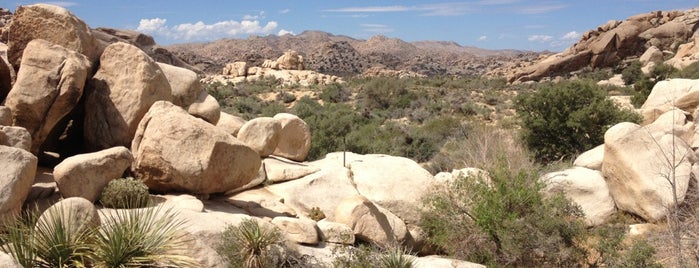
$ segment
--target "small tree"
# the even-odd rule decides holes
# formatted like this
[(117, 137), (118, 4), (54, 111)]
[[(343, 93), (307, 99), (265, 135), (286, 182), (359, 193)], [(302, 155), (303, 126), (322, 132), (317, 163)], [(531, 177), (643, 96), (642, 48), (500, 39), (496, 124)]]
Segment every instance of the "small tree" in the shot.
[(534, 154), (537, 161), (548, 162), (571, 157), (602, 143), (605, 131), (614, 124), (625, 121), (640, 122), (640, 116), (633, 112), (619, 108), (614, 102), (607, 98), (606, 92), (594, 84), (588, 81), (573, 81), (554, 84), (548, 84), (541, 87), (535, 92), (521, 95), (516, 99), (515, 104), (521, 124), (524, 143)]

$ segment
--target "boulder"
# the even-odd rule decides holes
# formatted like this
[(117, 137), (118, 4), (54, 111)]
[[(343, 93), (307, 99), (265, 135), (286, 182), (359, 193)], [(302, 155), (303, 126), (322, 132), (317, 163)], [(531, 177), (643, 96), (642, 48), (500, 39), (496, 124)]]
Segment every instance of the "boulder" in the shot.
[(100, 226), (100, 217), (94, 204), (88, 200), (78, 197), (73, 197), (64, 199), (56, 203), (41, 214), (37, 222), (37, 226), (41, 225), (42, 226), (52, 228), (57, 221), (63, 222), (62, 223), (67, 232), (76, 233), (87, 228), (96, 228)]
[(278, 58), (276, 62), (278, 65), (279, 69), (284, 70), (304, 70), (304, 61), (303, 57), (299, 55), (296, 51), (288, 50), (283, 55)]
[(237, 135), (238, 139), (254, 150), (262, 157), (266, 157), (273, 153), (278, 144), (280, 139), (281, 125), (279, 121), (273, 118), (265, 117), (258, 117), (247, 122), (241, 127)]
[(304, 161), (309, 154), (311, 143), (311, 134), (310, 129), (306, 122), (295, 115), (286, 113), (281, 113), (274, 116), (274, 118), (280, 122), (281, 126), (280, 138), (277, 146), (272, 154), (297, 161)]
[(80, 197), (88, 200), (93, 203), (98, 200), (104, 187), (113, 179), (121, 178), (124, 173), (130, 166), (133, 161), (133, 157), (130, 151), (125, 147), (120, 146), (92, 153), (75, 155), (67, 158), (55, 167), (53, 174), (59, 190), (61, 194), (64, 198), (75, 197)]
[(415, 258), (414, 265), (413, 267), (418, 268), (447, 267), (454, 268), (486, 268), (487, 266), (475, 263), (454, 259), (447, 258), (440, 256), (433, 255), (429, 256), (426, 256)]
[(605, 134), (605, 148), (602, 172), (618, 209), (636, 214), (648, 221), (656, 221), (664, 218), (670, 208), (676, 205), (673, 196), (673, 185), (676, 190), (678, 202), (683, 202), (689, 185), (692, 164), (695, 160), (695, 155), (691, 148), (681, 139), (670, 134), (659, 134), (655, 136), (645, 128), (640, 128), (625, 135), (615, 140), (608, 140)]
[(336, 208), (334, 214), (334, 221), (349, 226), (354, 232), (357, 239), (367, 242), (376, 244), (383, 247), (403, 242), (407, 235), (407, 229), (397, 217), (386, 210), (382, 211), (373, 203), (366, 198), (360, 195), (355, 195), (344, 198)]
[(187, 69), (157, 62), (157, 64), (167, 79), (171, 89), (172, 99), (172, 103), (178, 106), (185, 108), (198, 100), (202, 93), (206, 95), (206, 91), (203, 88), (196, 73)]
[(562, 171), (549, 173), (543, 176), (542, 181), (547, 184), (546, 191), (550, 193), (557, 192), (564, 192), (569, 199), (580, 207), (585, 216), (585, 220), (588, 226), (596, 226), (605, 222), (609, 217), (615, 213), (615, 204), (605, 180), (600, 171), (588, 169), (583, 167), (575, 167)]
[(696, 109), (699, 104), (699, 80), (681, 79), (669, 79), (671, 80), (660, 81), (656, 83), (646, 101), (640, 109), (643, 119), (643, 124), (648, 124), (653, 122), (662, 114), (672, 109), (672, 107), (676, 107), (686, 112), (692, 113)]
[[(11, 111), (9, 107), (1, 106), (0, 107), (0, 126), (11, 126), (12, 124), (12, 115)], [(0, 103), (2, 102), (1, 100)]]
[(84, 134), (88, 149), (94, 151), (119, 146), (129, 147), (141, 120), (153, 103), (160, 100), (170, 100), (172, 96), (170, 84), (158, 65), (147, 55), (137, 47), (124, 43), (114, 43), (105, 49), (100, 59), (100, 66), (97, 72), (89, 82), (85, 104), (85, 111)]
[(603, 161), (604, 157), (604, 145), (600, 145), (596, 147), (580, 154), (574, 161), (573, 165), (577, 167), (582, 167), (594, 170), (601, 171)]
[(200, 94), (199, 98), (187, 107), (187, 112), (192, 115), (196, 117), (200, 118), (212, 124), (212, 125), (216, 125), (220, 117), (221, 111), (218, 101), (210, 95), (209, 95), (204, 91)]
[(353, 245), (355, 241), (354, 231), (347, 225), (322, 219), (316, 223), (317, 225), (321, 241), (328, 243), (333, 243), (347, 245)]
[(0, 190), (3, 194), (0, 197), (0, 220), (7, 219), (16, 214), (19, 213), (28, 194), (32, 187), (36, 173), (38, 160), (34, 155), (22, 149), (0, 145)]
[(268, 217), (266, 218), (284, 217), (282, 216), (290, 217), (294, 217), (297, 215), (295, 211), (284, 203), (284, 199), (276, 195), (264, 188), (259, 188), (238, 193), (227, 198), (225, 201), (237, 207), (245, 210), (250, 215), (263, 218)]
[(22, 57), (26, 46), (34, 39), (43, 39), (72, 51), (75, 51), (86, 56), (90, 63), (96, 63), (99, 56), (99, 51), (98, 44), (87, 25), (81, 20), (64, 8), (47, 4), (36, 4), (32, 5), (19, 6), (14, 15), (10, 26), (12, 34), (8, 35), (8, 57), (9, 61), (16, 69), (20, 68), (20, 63), (24, 64)]
[(699, 61), (699, 36), (696, 36), (693, 41), (680, 45), (677, 51), (673, 57), (664, 63), (678, 69), (683, 69), (688, 66), (695, 62)]
[(655, 46), (651, 46), (643, 53), (639, 59), (641, 65), (645, 66), (649, 63), (653, 63), (658, 64), (662, 63), (664, 59), (664, 55), (662, 51), (656, 47)]
[(93, 34), (98, 41), (101, 51), (112, 43), (121, 42), (127, 43), (135, 46), (142, 50), (157, 62), (187, 69), (200, 74), (203, 72), (195, 67), (194, 67), (183, 61), (171, 52), (164, 48), (156, 44), (154, 39), (150, 36), (137, 31), (121, 29), (99, 27), (92, 30)]
[(280, 229), (287, 239), (296, 243), (303, 244), (315, 245), (319, 242), (318, 235), (316, 228), (316, 222), (310, 219), (303, 219), (287, 217), (275, 217), (271, 222)]
[(330, 220), (335, 219), (333, 217), (335, 209), (345, 197), (357, 195), (359, 194), (353, 184), (351, 177), (350, 171), (333, 161), (320, 160), (308, 164), (321, 168), (320, 171), (299, 179), (269, 185), (265, 187), (271, 192), (283, 198), (286, 205), (290, 206), (299, 214), (309, 215), (313, 207), (319, 208), (326, 216)]
[(231, 115), (221, 111), (219, 119), (216, 126), (222, 129), (236, 138), (240, 129), (246, 122), (246, 120), (238, 116)]
[(204, 212), (204, 206), (203, 202), (196, 197), (188, 194), (181, 194), (177, 195), (167, 195), (161, 196), (167, 200), (165, 204), (170, 206), (178, 210), (185, 210), (197, 212)]
[(131, 148), (135, 159), (132, 168), (135, 175), (146, 183), (151, 190), (162, 192), (177, 191), (198, 194), (220, 193), (232, 190), (245, 185), (255, 177), (261, 165), (261, 161), (257, 153), (230, 135), (212, 125), (190, 115), (181, 108), (165, 101), (160, 101), (155, 103), (144, 117), (139, 126)]
[(441, 184), (452, 183), (456, 180), (462, 177), (480, 177), (486, 181), (491, 181), (490, 176), (488, 172), (484, 170), (476, 168), (464, 168), (462, 169), (455, 169), (451, 172), (440, 172), (434, 176), (435, 182)]
[(318, 167), (311, 166), (307, 164), (296, 162), (281, 158), (271, 157), (273, 156), (263, 159), (263, 167), (264, 167), (267, 180), (274, 183), (292, 180), (304, 177), (319, 171)]
[[(419, 224), (422, 197), (426, 195), (431, 187), (435, 182), (434, 177), (417, 163), (411, 159), (386, 155), (360, 155), (352, 153), (347, 153), (349, 159), (346, 162), (353, 175), (353, 181), (359, 193), (378, 205), (386, 208), (408, 223)], [(339, 165), (342, 153), (333, 153), (325, 157), (337, 159)]]
[(76, 106), (82, 95), (86, 80), (90, 72), (90, 63), (85, 56), (41, 39), (37, 39), (26, 44), (22, 59), (22, 67), (18, 73), (17, 80), (5, 101), (5, 106), (12, 110), (13, 124), (26, 128), (32, 135), (32, 145), (31, 152), (37, 154), (41, 145), (59, 121), (65, 117)]
[(229, 75), (235, 77), (243, 76), (247, 76), (248, 75), (247, 70), (247, 63), (245, 62), (235, 62), (231, 63), (227, 63), (222, 72), (223, 75)]
[(26, 151), (30, 151), (32, 142), (31, 139), (31, 135), (26, 129), (22, 127), (6, 126), (0, 126), (0, 145), (3, 145), (22, 149)]

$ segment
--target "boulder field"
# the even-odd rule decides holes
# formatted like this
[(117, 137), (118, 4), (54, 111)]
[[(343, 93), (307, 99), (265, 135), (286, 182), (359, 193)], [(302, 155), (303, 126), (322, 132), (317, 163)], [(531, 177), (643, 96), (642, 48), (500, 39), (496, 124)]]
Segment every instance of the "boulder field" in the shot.
[[(91, 29), (81, 20), (64, 8), (45, 4), (21, 6), (8, 26), (12, 32), (4, 51), (9, 57), (0, 59), (0, 190), (0, 221), (19, 213), (23, 206), (36, 204), (45, 211), (39, 221), (59, 211), (81, 214), (70, 226), (100, 226), (100, 218), (109, 217), (114, 211), (95, 204), (103, 188), (114, 179), (131, 176), (144, 182), (161, 206), (177, 209), (179, 217), (188, 222), (184, 230), (190, 239), (186, 254), (194, 258), (204, 267), (224, 267), (221, 257), (212, 249), (227, 226), (252, 218), (268, 226), (280, 229), (288, 241), (298, 243), (301, 251), (320, 256), (327, 245), (352, 245), (356, 241), (410, 247), (424, 242), (417, 225), (421, 198), (435, 181), (433, 176), (412, 160), (388, 155), (330, 154), (322, 160), (306, 162), (312, 139), (308, 124), (291, 113), (247, 120), (221, 111), (217, 101), (204, 90), (196, 72), (180, 61), (172, 60), (145, 35), (112, 29)], [(303, 72), (303, 58), (294, 52), (289, 52), (278, 60), (265, 63), (270, 70)], [(448, 263), (462, 267), (482, 267), (476, 264), (434, 256), (418, 258), (426, 268), (435, 263)], [(242, 66), (227, 66), (228, 76), (250, 75), (251, 71)], [(305, 78), (314, 83), (337, 79), (309, 76)], [(4, 266), (15, 265), (4, 254), (0, 254), (0, 263)], [(324, 214), (325, 219), (310, 219), (313, 212)], [(320, 259), (330, 264), (333, 259)]]

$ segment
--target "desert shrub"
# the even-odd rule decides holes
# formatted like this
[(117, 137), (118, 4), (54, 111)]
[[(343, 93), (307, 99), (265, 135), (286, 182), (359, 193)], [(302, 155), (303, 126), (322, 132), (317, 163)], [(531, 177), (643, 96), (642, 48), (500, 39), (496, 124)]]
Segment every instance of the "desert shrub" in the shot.
[(336, 83), (332, 83), (327, 85), (323, 87), (322, 91), (319, 96), (321, 100), (327, 103), (339, 103), (348, 101), (351, 95), (350, 89), (344, 85)]
[(263, 101), (257, 97), (253, 96), (247, 96), (243, 97), (234, 97), (230, 100), (226, 106), (231, 108), (229, 109), (224, 109), (224, 110), (233, 114), (240, 114), (244, 119), (249, 120), (256, 117), (262, 112), (263, 106)]
[(308, 216), (311, 219), (317, 222), (325, 218), (326, 218), (326, 216), (322, 210), (318, 207), (312, 207)]
[(248, 92), (252, 94), (258, 94), (268, 92), (270, 92), (279, 87), (281, 87), (283, 80), (270, 75), (268, 75), (261, 78), (255, 80), (242, 83), (238, 84), (237, 86)]
[(364, 109), (373, 110), (384, 110), (409, 107), (412, 100), (415, 99), (412, 92), (408, 88), (408, 81), (403, 79), (379, 77), (370, 80), (364, 84), (358, 94), (357, 98), (359, 102), (359, 106)]
[(655, 84), (655, 82), (649, 78), (645, 77), (635, 82), (634, 87), (634, 92), (631, 98), (631, 104), (636, 108), (640, 108), (644, 104), (651, 92)]
[(428, 234), (430, 241), (448, 254), (459, 258), (485, 264), (526, 267), (536, 267), (544, 265), (563, 267), (570, 267), (582, 261), (586, 255), (580, 243), (585, 240), (586, 232), (580, 210), (574, 206), (561, 194), (545, 196), (541, 193), (543, 187), (535, 171), (522, 171), (514, 173), (507, 168), (505, 164), (501, 164), (489, 171), (489, 179), (478, 176), (461, 177), (436, 189), (424, 200), (427, 209), (423, 214), (421, 225)]
[(699, 79), (699, 61), (691, 64), (673, 74), (673, 77), (679, 78), (694, 79)]
[[(494, 168), (498, 164), (503, 164), (507, 165), (508, 169), (515, 171), (534, 168), (536, 165), (532, 161), (529, 152), (521, 143), (513, 131), (492, 126), (472, 124), (467, 126), (465, 125), (453, 132), (454, 138), (450, 138), (445, 142), (441, 148), (433, 157), (427, 167), (433, 174), (443, 171), (450, 172), (454, 169), (460, 169), (466, 167), (473, 167), (486, 170)], [(498, 161), (501, 159), (506, 162)]]
[(388, 248), (382, 251), (378, 258), (378, 267), (383, 268), (411, 268), (415, 266), (415, 257), (412, 256), (407, 252), (399, 247), (391, 247), (393, 248)]
[(296, 96), (292, 94), (285, 91), (278, 92), (275, 98), (278, 101), (280, 101), (284, 103), (290, 103), (296, 100)]
[(548, 162), (560, 159), (568, 158), (603, 143), (603, 135), (608, 128), (617, 123), (626, 121), (639, 122), (640, 116), (630, 111), (619, 108), (614, 102), (607, 98), (606, 92), (587, 80), (544, 85), (535, 92), (522, 94), (516, 98), (515, 105), (522, 129), (522, 135), (524, 143), (533, 153), (536, 160), (542, 162)]
[(100, 197), (100, 201), (103, 206), (111, 208), (139, 208), (147, 206), (150, 201), (148, 187), (140, 180), (135, 179), (132, 177), (111, 180), (103, 190)]
[(243, 220), (238, 226), (228, 226), (222, 234), (220, 244), (216, 246), (216, 251), (229, 263), (229, 267), (261, 268), (268, 267), (274, 267), (280, 265), (285, 259), (282, 252), (283, 240), (282, 234), (276, 229), (270, 228), (263, 228), (253, 219)]
[(626, 85), (631, 85), (635, 83), (644, 77), (644, 75), (641, 69), (642, 67), (641, 63), (638, 61), (634, 61), (625, 68), (622, 72), (622, 79)]
[(265, 117), (272, 117), (277, 114), (280, 113), (286, 113), (287, 111), (287, 107), (282, 104), (278, 102), (267, 102), (269, 103), (264, 103), (263, 106), (260, 111), (260, 114), (254, 117), (260, 116)]
[[(612, 77), (612, 74), (609, 69), (596, 68), (588, 67), (584, 67), (581, 72), (578, 76), (579, 78), (584, 79), (591, 80), (597, 82), (602, 80), (606, 80)], [(639, 70), (640, 72), (640, 67)]]
[(193, 267), (197, 267), (195, 260), (181, 254), (186, 247), (182, 229), (185, 223), (182, 219), (178, 218), (177, 213), (171, 209), (164, 209), (159, 206), (150, 208), (117, 210), (111, 212), (105, 212), (102, 218), (102, 225), (96, 235), (92, 256), (96, 267), (157, 267)]

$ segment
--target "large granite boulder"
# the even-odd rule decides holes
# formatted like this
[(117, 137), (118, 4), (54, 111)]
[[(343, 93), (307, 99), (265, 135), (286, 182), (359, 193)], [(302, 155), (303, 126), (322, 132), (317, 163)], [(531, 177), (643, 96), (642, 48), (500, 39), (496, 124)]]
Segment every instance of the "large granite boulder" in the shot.
[(99, 50), (97, 41), (86, 24), (66, 9), (58, 6), (46, 4), (32, 4), (34, 5), (19, 6), (14, 15), (10, 26), (11, 32), (8, 36), (8, 57), (9, 61), (16, 69), (20, 68), (20, 63), (23, 64), (22, 55), (25, 48), (33, 39), (43, 39), (84, 55), (88, 58), (90, 63), (96, 63), (99, 56)]
[(0, 190), (3, 194), (0, 195), (0, 221), (7, 219), (20, 212), (23, 204), (32, 187), (36, 173), (38, 160), (34, 155), (22, 149), (0, 145)]
[(130, 151), (125, 147), (120, 146), (92, 153), (76, 155), (67, 158), (55, 167), (53, 174), (59, 190), (61, 194), (64, 198), (75, 197), (80, 197), (93, 202), (97, 201), (104, 187), (112, 180), (122, 177), (123, 173), (130, 167), (133, 157)]
[(135, 159), (132, 168), (135, 175), (146, 183), (150, 189), (161, 192), (178, 191), (200, 194), (220, 193), (230, 191), (245, 185), (255, 178), (262, 162), (257, 153), (227, 133), (204, 121), (191, 116), (181, 108), (165, 101), (155, 103), (144, 117), (139, 126), (131, 148)]
[(272, 154), (297, 161), (304, 161), (308, 155), (311, 145), (311, 137), (310, 126), (296, 115), (285, 113), (281, 113), (274, 116), (273, 118), (279, 121), (281, 125), (280, 136), (277, 146)]
[(5, 101), (5, 106), (12, 110), (13, 124), (27, 129), (32, 137), (32, 145), (31, 152), (37, 154), (41, 145), (59, 121), (72, 111), (82, 96), (86, 80), (91, 71), (90, 62), (85, 56), (41, 39), (35, 39), (27, 44), (22, 57), (22, 67), (18, 73), (17, 80)]
[(596, 226), (605, 222), (609, 217), (615, 213), (615, 204), (605, 180), (600, 171), (579, 167), (576, 167), (562, 171), (545, 174), (542, 179), (546, 184), (546, 188), (547, 192), (564, 192), (569, 199), (580, 207), (585, 215), (585, 220), (588, 226)]
[(86, 92), (84, 134), (88, 149), (94, 151), (119, 146), (129, 147), (141, 120), (153, 103), (160, 100), (172, 100), (171, 85), (159, 66), (146, 54), (137, 47), (124, 43), (114, 43), (105, 49), (100, 59), (100, 66), (97, 72), (89, 82)]
[(281, 131), (281, 123), (276, 119), (268, 117), (258, 117), (247, 122), (240, 128), (237, 137), (243, 142), (256, 151), (262, 157), (266, 157), (273, 153), (279, 142)]

